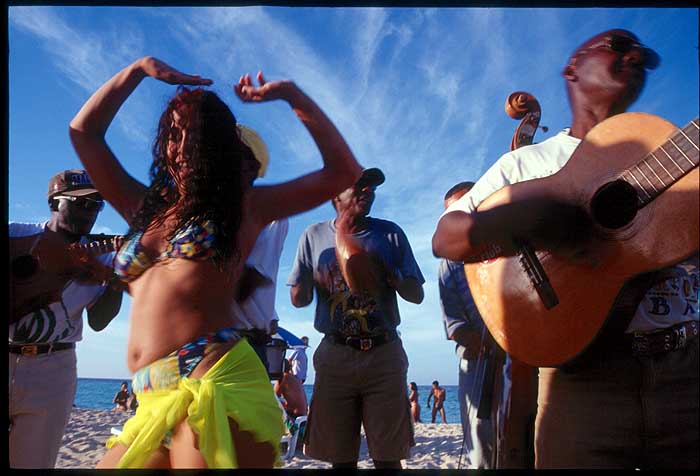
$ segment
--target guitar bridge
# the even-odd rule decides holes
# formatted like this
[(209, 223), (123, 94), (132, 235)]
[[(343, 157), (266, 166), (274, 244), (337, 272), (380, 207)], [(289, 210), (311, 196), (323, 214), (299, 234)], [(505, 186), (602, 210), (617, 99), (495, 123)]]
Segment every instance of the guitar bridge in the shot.
[(546, 309), (551, 309), (559, 303), (559, 299), (550, 282), (535, 252), (529, 244), (521, 243), (518, 247), (518, 253), (519, 261), (534, 287), (543, 304)]

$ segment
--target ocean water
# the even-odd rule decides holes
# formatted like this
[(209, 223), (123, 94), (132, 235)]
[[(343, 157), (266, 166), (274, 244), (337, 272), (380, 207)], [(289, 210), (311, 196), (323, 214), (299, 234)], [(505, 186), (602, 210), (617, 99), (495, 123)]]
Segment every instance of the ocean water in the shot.
[[(113, 409), (113, 400), (123, 380), (119, 379), (107, 379), (79, 378), (74, 403), (75, 407), (90, 409)], [(442, 385), (446, 392), (445, 410), (448, 423), (459, 423), (460, 419), (459, 412), (458, 387), (451, 385)], [(431, 388), (431, 385), (418, 385), (419, 401), (421, 405), (421, 418), (423, 423), (429, 423), (431, 418), (431, 409), (425, 405)], [(311, 400), (313, 389), (313, 385), (303, 385), (309, 403)], [(438, 413), (435, 422), (442, 422)], [(129, 388), (131, 391), (131, 384), (129, 380)]]

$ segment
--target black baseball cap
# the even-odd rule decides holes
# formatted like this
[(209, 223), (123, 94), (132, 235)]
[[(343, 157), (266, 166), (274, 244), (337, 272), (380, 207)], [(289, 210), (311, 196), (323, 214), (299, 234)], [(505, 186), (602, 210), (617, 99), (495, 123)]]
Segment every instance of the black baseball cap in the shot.
[(378, 168), (368, 168), (363, 170), (361, 177), (357, 180), (356, 185), (363, 186), (368, 185), (366, 186), (377, 187), (385, 182), (385, 176), (382, 171)]

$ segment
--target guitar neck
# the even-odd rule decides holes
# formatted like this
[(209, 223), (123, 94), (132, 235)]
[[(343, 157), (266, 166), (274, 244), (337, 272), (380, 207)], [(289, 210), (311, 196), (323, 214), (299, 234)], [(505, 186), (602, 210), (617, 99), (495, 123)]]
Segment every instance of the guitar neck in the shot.
[(115, 248), (113, 240), (114, 236), (111, 236), (106, 239), (101, 240), (97, 241), (90, 241), (89, 243), (77, 244), (73, 245), (72, 249), (88, 250), (92, 254), (96, 256), (114, 251), (115, 251)]
[(636, 164), (622, 172), (620, 178), (630, 184), (637, 192), (639, 209), (644, 207), (677, 181), (698, 165), (699, 159), (698, 149), (699, 139), (699, 128), (697, 117), (682, 129), (678, 129), (667, 141)]

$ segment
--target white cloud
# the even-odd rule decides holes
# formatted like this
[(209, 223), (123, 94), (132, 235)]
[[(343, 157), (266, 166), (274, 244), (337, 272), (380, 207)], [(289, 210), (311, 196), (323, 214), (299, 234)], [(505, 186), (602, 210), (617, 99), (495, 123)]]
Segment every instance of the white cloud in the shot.
[[(8, 10), (10, 23), (41, 40), (44, 48), (51, 57), (57, 69), (84, 92), (86, 99), (114, 74), (138, 58), (138, 52), (144, 49), (144, 36), (133, 24), (127, 26), (113, 27), (108, 31), (96, 33), (79, 29), (71, 25), (55, 7), (13, 7)], [(118, 116), (116, 122), (130, 140), (143, 144), (150, 140), (143, 130), (142, 121), (144, 114), (144, 105), (132, 102), (126, 106)]]

